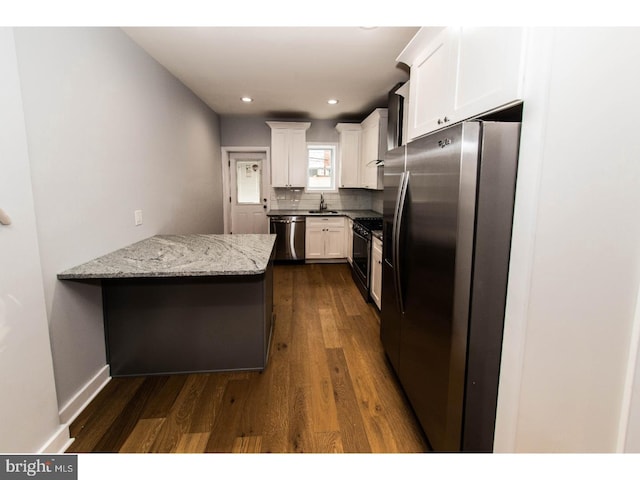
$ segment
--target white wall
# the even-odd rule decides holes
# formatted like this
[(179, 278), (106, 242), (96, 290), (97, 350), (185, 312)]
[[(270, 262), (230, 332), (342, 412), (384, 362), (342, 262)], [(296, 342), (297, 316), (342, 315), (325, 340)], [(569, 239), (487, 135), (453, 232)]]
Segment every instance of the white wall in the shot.
[(533, 38), (525, 102), (514, 233), (496, 433), (496, 450), (523, 452), (611, 452), (619, 450), (619, 426), (627, 423), (622, 408), (629, 366), (635, 365), (632, 329), (640, 278), (640, 140), (637, 129), (638, 89), (640, 82), (640, 64), (632, 60), (640, 57), (640, 29), (537, 29)]
[[(147, 237), (161, 233), (218, 233), (223, 231), (219, 123), (218, 117), (189, 90), (144, 52), (118, 28), (20, 28), (15, 30), (16, 48), (22, 90), (47, 312), (50, 329), (58, 399), (61, 409), (105, 364), (105, 355), (100, 287), (96, 285), (57, 281), (56, 273)], [(137, 208), (143, 210), (143, 226), (134, 227), (134, 212)]]
[(40, 264), (22, 103), (12, 29), (0, 27), (0, 207), (11, 217), (12, 223), (8, 226), (0, 226), (0, 332), (0, 452), (35, 452), (45, 448), (50, 450), (58, 435), (63, 443), (53, 447), (53, 451), (60, 450), (68, 439), (68, 431), (60, 432), (58, 413)]

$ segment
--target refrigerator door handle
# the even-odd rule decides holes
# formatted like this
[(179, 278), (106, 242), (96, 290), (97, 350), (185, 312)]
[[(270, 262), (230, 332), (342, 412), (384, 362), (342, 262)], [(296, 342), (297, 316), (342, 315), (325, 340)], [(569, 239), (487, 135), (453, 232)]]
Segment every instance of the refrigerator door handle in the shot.
[(400, 255), (400, 247), (399, 242), (406, 197), (409, 184), (410, 172), (406, 170), (401, 177), (401, 183), (398, 195), (398, 201), (394, 221), (394, 236), (393, 240), (394, 250), (394, 264), (396, 293), (399, 309), (401, 314), (404, 314), (404, 305), (401, 270)]
[(400, 176), (396, 200), (394, 207), (394, 212), (393, 216), (391, 246), (392, 244), (391, 257), (392, 267), (394, 272), (393, 279), (396, 303), (401, 312), (399, 297), (400, 297), (400, 292), (398, 282), (398, 278), (396, 274), (397, 261), (398, 259), (397, 236), (398, 212), (402, 198), (402, 191), (404, 184), (405, 172), (403, 171)]

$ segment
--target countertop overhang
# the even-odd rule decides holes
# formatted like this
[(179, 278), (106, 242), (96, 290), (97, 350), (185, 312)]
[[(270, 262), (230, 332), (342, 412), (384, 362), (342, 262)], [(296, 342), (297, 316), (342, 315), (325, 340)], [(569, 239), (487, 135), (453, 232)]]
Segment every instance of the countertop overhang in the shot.
[(266, 270), (274, 247), (276, 235), (268, 234), (236, 234), (232, 235), (214, 234), (187, 234), (185, 235), (159, 235), (151, 237), (59, 273), (56, 277), (61, 280), (147, 278), (192, 277), (235, 275), (262, 275)]

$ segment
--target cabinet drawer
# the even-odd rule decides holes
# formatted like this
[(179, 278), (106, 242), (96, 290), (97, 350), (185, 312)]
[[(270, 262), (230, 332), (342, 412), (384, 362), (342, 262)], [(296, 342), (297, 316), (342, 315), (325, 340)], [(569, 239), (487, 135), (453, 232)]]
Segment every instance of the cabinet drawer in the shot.
[(345, 217), (307, 217), (306, 223), (308, 227), (325, 227), (323, 228), (335, 227), (339, 228), (345, 226)]

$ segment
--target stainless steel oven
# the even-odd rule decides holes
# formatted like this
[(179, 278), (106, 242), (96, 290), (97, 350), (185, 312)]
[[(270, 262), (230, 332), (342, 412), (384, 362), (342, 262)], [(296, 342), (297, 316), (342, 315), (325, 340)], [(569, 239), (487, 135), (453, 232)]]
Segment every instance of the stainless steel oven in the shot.
[(353, 232), (352, 275), (354, 280), (365, 300), (369, 301), (371, 243), (371, 230), (380, 230), (382, 227), (382, 219), (374, 217), (368, 217), (364, 218), (356, 218), (353, 223)]

